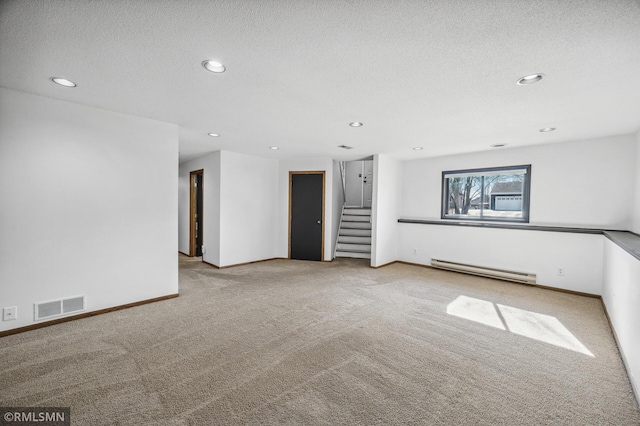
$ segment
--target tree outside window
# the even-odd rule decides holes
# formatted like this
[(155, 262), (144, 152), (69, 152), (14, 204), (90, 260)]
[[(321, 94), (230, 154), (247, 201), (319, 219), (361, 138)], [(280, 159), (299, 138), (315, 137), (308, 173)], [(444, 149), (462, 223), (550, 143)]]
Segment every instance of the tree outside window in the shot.
[(529, 197), (531, 170), (531, 165), (452, 171), (443, 172), (443, 185), (442, 218), (487, 221), (506, 221), (529, 222)]

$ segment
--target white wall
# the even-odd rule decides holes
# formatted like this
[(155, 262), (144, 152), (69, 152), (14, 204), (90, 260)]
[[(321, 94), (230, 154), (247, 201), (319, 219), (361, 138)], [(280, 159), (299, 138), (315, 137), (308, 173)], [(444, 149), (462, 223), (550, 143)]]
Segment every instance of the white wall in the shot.
[(220, 261), (217, 266), (227, 266), (277, 257), (276, 243), (277, 239), (278, 185), (278, 164), (276, 160), (225, 151), (221, 151), (220, 219)]
[[(635, 176), (635, 139), (631, 134), (584, 141), (499, 150), (411, 161), (403, 164), (401, 217), (440, 221), (442, 171), (475, 168), (532, 164), (530, 224), (549, 225), (572, 227), (587, 227), (625, 230), (630, 226), (634, 183), (630, 176)], [(602, 294), (602, 236), (563, 233), (413, 224), (401, 224), (399, 232), (399, 260), (428, 265), (433, 258), (518, 270), (538, 274), (538, 284), (593, 294)], [(564, 277), (557, 274), (557, 268), (564, 268)]]
[(202, 157), (180, 164), (179, 173), (179, 251), (188, 255), (190, 247), (190, 172), (203, 169), (203, 243), (206, 249), (202, 260), (215, 265), (220, 265), (220, 185), (221, 155), (220, 150)]
[(619, 341), (619, 348), (626, 365), (629, 377), (637, 397), (640, 398), (640, 308), (640, 261), (609, 240), (605, 238), (604, 249), (604, 280), (602, 297)]
[(337, 242), (342, 211), (344, 204), (345, 196), (342, 181), (341, 171), (339, 162), (334, 160), (333, 163), (333, 182), (332, 199), (333, 197), (332, 206), (332, 236), (330, 252), (331, 254), (331, 259), (333, 259)]
[(33, 303), (85, 294), (87, 298), (87, 310), (92, 311), (167, 295), (178, 293), (178, 272), (176, 259), (178, 195), (178, 128), (174, 125), (0, 88), (0, 274), (0, 307), (18, 306), (18, 320), (0, 322), (0, 331), (33, 324)]
[[(185, 164), (180, 163), (179, 168), (178, 197), (178, 251), (184, 254), (188, 255), (190, 249), (189, 244), (189, 222), (190, 208), (189, 204), (190, 190), (190, 183), (188, 178), (191, 167), (185, 168)], [(186, 173), (187, 178), (184, 177)]]
[[(400, 223), (399, 228), (399, 259), (406, 262), (429, 265), (432, 258), (491, 267), (499, 268), (537, 274), (537, 284), (591, 294), (600, 295), (602, 290), (603, 235), (548, 232), (456, 226), (448, 226)], [(558, 267), (565, 271), (563, 277), (557, 274)]]
[[(189, 253), (189, 172), (204, 169), (204, 210), (203, 214), (204, 242), (206, 249), (202, 260), (221, 267), (278, 257), (288, 258), (288, 185), (289, 171), (326, 171), (325, 218), (325, 260), (332, 260), (335, 243), (334, 223), (339, 223), (339, 213), (333, 212), (336, 185), (334, 181), (334, 162), (330, 159), (290, 160), (280, 161), (226, 151), (218, 151), (203, 157), (182, 163), (180, 167), (179, 252)], [(337, 196), (342, 197), (341, 192)]]
[(517, 148), (506, 148), (470, 154), (432, 158), (405, 162), (403, 170), (402, 217), (440, 220), (441, 196), (441, 172), (450, 170), (532, 164), (530, 224), (603, 228), (629, 230), (632, 205), (633, 181), (630, 177), (635, 176), (635, 139), (633, 135), (625, 135), (582, 141)]
[(180, 212), (179, 216), (180, 240), (179, 251), (189, 254), (189, 172), (203, 169), (203, 238), (206, 251), (203, 255), (203, 260), (214, 265), (221, 267), (267, 259), (276, 257), (278, 194), (278, 164), (276, 160), (225, 151), (218, 151), (202, 157), (180, 164)]
[(634, 187), (633, 198), (634, 204), (633, 204), (631, 225), (630, 230), (636, 234), (640, 234), (640, 129), (635, 136), (635, 160)]
[(402, 179), (402, 162), (383, 155), (374, 156), (372, 215), (372, 249), (371, 266), (377, 267), (398, 260), (398, 220), (400, 216), (400, 203)]
[(277, 257), (288, 258), (288, 251), (289, 189), (289, 171), (325, 171), (325, 201), (324, 258), (325, 261), (331, 261), (333, 257), (333, 252), (332, 248), (333, 240), (333, 234), (338, 223), (334, 223), (333, 206), (333, 202), (334, 198), (333, 169), (334, 164), (332, 159), (316, 158), (310, 159), (280, 160), (279, 165), (278, 192), (278, 208)]

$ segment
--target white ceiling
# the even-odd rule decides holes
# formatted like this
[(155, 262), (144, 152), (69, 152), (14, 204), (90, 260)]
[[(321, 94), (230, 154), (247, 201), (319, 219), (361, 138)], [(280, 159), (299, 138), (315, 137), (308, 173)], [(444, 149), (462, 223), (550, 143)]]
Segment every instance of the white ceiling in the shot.
[[(487, 150), (491, 144), (506, 143), (511, 147), (632, 133), (640, 129), (640, 0), (312, 0), (270, 0), (166, 1), (158, 0), (50, 1), (18, 0), (0, 2), (0, 86), (172, 123), (180, 126), (181, 161), (220, 149), (274, 158), (321, 157), (356, 159), (380, 152), (402, 159)], [(228, 68), (224, 74), (209, 73), (200, 65), (204, 59), (218, 59)], [(532, 73), (545, 73), (545, 78), (535, 85), (518, 86), (515, 80)], [(79, 85), (71, 90), (51, 83), (49, 77), (66, 77)], [(348, 127), (351, 120), (365, 123), (361, 128)], [(540, 133), (542, 127), (557, 127), (556, 132)], [(207, 132), (221, 133), (221, 138), (210, 138)], [(336, 146), (344, 144), (355, 148), (347, 151)], [(273, 145), (281, 147), (277, 152), (267, 149)]]

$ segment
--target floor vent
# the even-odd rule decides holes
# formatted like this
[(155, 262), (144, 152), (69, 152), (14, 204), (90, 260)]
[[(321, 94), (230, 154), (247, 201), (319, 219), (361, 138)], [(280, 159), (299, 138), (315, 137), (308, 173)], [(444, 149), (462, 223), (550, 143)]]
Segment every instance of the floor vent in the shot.
[(465, 273), (487, 277), (529, 284), (536, 284), (536, 275), (534, 274), (516, 271), (466, 264), (447, 261), (435, 259), (431, 259), (431, 267)]
[(86, 309), (86, 295), (76, 296), (57, 300), (42, 302), (38, 302), (34, 304), (34, 309), (35, 321), (38, 321), (62, 316), (83, 311)]

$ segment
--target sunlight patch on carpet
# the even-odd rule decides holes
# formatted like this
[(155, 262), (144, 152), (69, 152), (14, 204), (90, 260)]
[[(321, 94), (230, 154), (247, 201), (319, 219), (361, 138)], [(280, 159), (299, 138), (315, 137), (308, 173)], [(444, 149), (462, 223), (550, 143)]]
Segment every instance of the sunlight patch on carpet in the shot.
[(447, 306), (447, 314), (493, 327), (549, 344), (593, 357), (594, 355), (555, 317), (495, 303), (488, 301), (461, 295)]
[(447, 314), (452, 315), (493, 327), (498, 328), (502, 330), (506, 330), (505, 326), (497, 313), (496, 306), (491, 302), (461, 295), (447, 306)]

